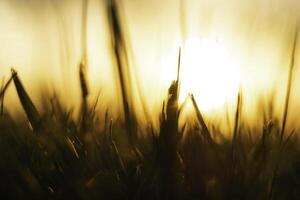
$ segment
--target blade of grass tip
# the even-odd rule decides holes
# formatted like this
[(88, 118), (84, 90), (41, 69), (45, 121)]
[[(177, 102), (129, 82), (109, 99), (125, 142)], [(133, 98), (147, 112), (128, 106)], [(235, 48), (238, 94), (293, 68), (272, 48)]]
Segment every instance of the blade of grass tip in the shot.
[(193, 94), (189, 94), (189, 96), (192, 102), (194, 108), (196, 112), (196, 115), (202, 129), (204, 134), (208, 141), (208, 142), (212, 144), (213, 142), (213, 141), (211, 137), (210, 133), (204, 121), (204, 119), (197, 104)]
[[(179, 48), (178, 60), (177, 71), (177, 77), (176, 81), (173, 81), (169, 89), (168, 94), (167, 110), (172, 110), (170, 114), (167, 113), (168, 116), (169, 114), (169, 117), (174, 116), (178, 116), (178, 103), (180, 88), (180, 75), (181, 57), (181, 48)], [(171, 109), (168, 109), (169, 108)]]
[(31, 126), (32, 126), (33, 130), (36, 131), (40, 129), (42, 121), (41, 120), (40, 114), (38, 112), (32, 101), (25, 90), (18, 76), (16, 71), (13, 69), (11, 69), (12, 75), (16, 90), (23, 108), (24, 109)]
[(297, 25), (297, 26), (294, 37), (293, 46), (291, 57), (290, 65), (289, 70), (288, 81), (286, 91), (285, 105), (284, 110), (282, 123), (282, 127), (280, 135), (280, 144), (282, 143), (286, 126), (288, 111), (289, 106), (290, 102), (289, 102), (292, 85), (293, 75), (294, 68), (295, 62), (295, 54), (297, 46), (297, 42), (299, 27), (299, 25)]

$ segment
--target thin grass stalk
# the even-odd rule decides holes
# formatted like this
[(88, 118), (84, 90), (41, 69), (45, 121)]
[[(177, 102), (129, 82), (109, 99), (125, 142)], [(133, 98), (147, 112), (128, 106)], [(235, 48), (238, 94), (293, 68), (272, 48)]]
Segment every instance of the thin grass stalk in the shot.
[[(129, 80), (132, 80), (132, 82), (130, 86), (132, 86), (132, 90), (136, 89), (134, 88), (135, 86), (137, 90), (137, 94), (135, 97), (135, 102), (138, 102), (141, 106), (142, 112), (140, 113), (143, 113), (146, 119), (150, 119), (151, 122), (151, 117), (149, 113), (149, 107), (147, 107), (146, 98), (147, 100), (147, 98), (143, 90), (142, 84), (140, 80), (139, 73), (137, 67), (134, 66), (138, 66), (137, 65), (133, 56), (131, 42), (130, 44), (130, 41), (126, 43), (126, 54), (128, 57), (128, 59), (131, 59), (133, 68), (129, 68), (133, 70), (131, 72), (132, 78)], [(125, 38), (128, 40), (129, 40), (129, 38)], [(125, 40), (124, 43), (125, 45)]]
[[(233, 133), (233, 137), (232, 142), (233, 146), (236, 145), (236, 142), (239, 129), (239, 125), (241, 110), (241, 90), (239, 90), (238, 94), (237, 103), (235, 116), (235, 120)], [(233, 148), (234, 150), (234, 147)]]
[(178, 134), (178, 115), (177, 117), (178, 112), (177, 91), (177, 84), (175, 80), (171, 86), (169, 90), (169, 97), (166, 106), (166, 113), (161, 123), (159, 139), (159, 145), (158, 156), (159, 160), (158, 160), (160, 168), (160, 175), (161, 181), (160, 179), (161, 187), (161, 194), (160, 194), (163, 199), (171, 199), (174, 197), (175, 187), (175, 182), (176, 164), (177, 156)]
[(28, 95), (21, 82), (18, 76), (16, 71), (13, 68), (12, 71), (12, 75), (13, 79), (20, 101), (25, 112), (30, 123), (30, 124), (34, 131), (38, 131), (40, 129), (42, 121), (40, 115), (37, 110), (32, 101)]
[(234, 177), (236, 176), (236, 172), (237, 156), (237, 142), (239, 130), (240, 119), (242, 98), (241, 89), (240, 89), (238, 93), (237, 102), (235, 117), (235, 120), (233, 134), (231, 149), (231, 159), (232, 164), (231, 169), (231, 176)]
[(135, 149), (134, 142), (133, 142), (135, 134), (134, 126), (135, 118), (131, 100), (132, 96), (131, 91), (132, 88), (128, 58), (126, 47), (126, 43), (125, 41), (123, 32), (122, 32), (120, 19), (118, 13), (116, 2), (115, 0), (108, 0), (107, 8), (108, 10), (108, 16), (110, 24), (111, 38), (115, 61), (116, 61), (119, 84), (121, 91), (122, 104), (124, 113), (125, 121), (126, 128), (129, 135), (129, 140), (133, 148)]
[(196, 118), (197, 116), (198, 122), (199, 122), (202, 129), (203, 133), (205, 137), (209, 143), (213, 144), (213, 140), (212, 139), (209, 131), (205, 122), (204, 123), (204, 119), (200, 110), (195, 99), (193, 94), (189, 94), (191, 100), (196, 113)]
[(87, 75), (87, 67), (88, 63), (87, 56), (87, 25), (88, 5), (89, 1), (87, 0), (83, 0), (82, 2), (81, 29), (81, 61), (79, 67), (79, 74), (80, 82), (82, 97), (81, 116), (80, 117), (81, 127), (82, 133), (86, 133), (87, 129), (87, 120), (89, 120), (87, 114), (88, 116), (88, 104), (87, 99), (89, 92), (88, 88)]
[[(278, 172), (281, 158), (282, 154), (283, 145), (282, 144), (286, 127), (287, 116), (288, 112), (290, 95), (291, 91), (293, 74), (295, 61), (295, 54), (297, 45), (298, 33), (299, 29), (299, 25), (298, 23), (295, 32), (293, 43), (293, 47), (291, 57), (289, 72), (287, 88), (285, 103), (285, 106), (283, 115), (282, 126), (280, 134), (279, 149), (279, 154), (271, 180), (271, 184), (269, 192), (268, 197), (269, 200), (272, 200), (274, 196), (274, 189), (277, 179)], [(287, 140), (288, 141), (290, 137), (288, 137)]]
[(282, 143), (286, 126), (288, 112), (290, 101), (290, 95), (292, 86), (293, 76), (295, 61), (295, 55), (297, 46), (297, 42), (299, 25), (297, 25), (297, 26), (294, 37), (293, 46), (291, 57), (290, 65), (289, 69), (288, 82), (286, 90), (286, 94), (284, 111), (283, 116), (281, 133), (280, 134), (280, 144)]
[(89, 92), (88, 88), (87, 83), (85, 72), (85, 68), (83, 63), (81, 63), (79, 69), (79, 74), (81, 90), (82, 101), (81, 112), (80, 121), (81, 125), (81, 129), (83, 133), (85, 133), (87, 129), (88, 107), (87, 99)]
[(85, 67), (83, 63), (80, 63), (79, 70), (79, 75), (80, 81), (81, 91), (82, 99), (85, 100), (86, 100), (87, 97), (89, 93), (88, 86), (86, 78), (85, 69)]
[(180, 52), (179, 50), (177, 76), (177, 80), (172, 82), (168, 92), (168, 97), (166, 105), (166, 112), (165, 112), (163, 103), (162, 120), (160, 126), (160, 131), (158, 143), (158, 149), (157, 156), (160, 168), (160, 178), (161, 188), (160, 194), (162, 198), (167, 199), (174, 199), (176, 191), (176, 172), (178, 172), (177, 163), (179, 162), (177, 153), (178, 145), (180, 140), (180, 136), (178, 131), (179, 109), (178, 100), (179, 96), (180, 66)]

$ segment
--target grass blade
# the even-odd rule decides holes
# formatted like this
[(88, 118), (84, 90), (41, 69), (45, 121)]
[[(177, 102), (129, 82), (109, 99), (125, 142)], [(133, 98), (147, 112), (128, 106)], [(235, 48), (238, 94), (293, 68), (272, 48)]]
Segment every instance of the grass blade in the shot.
[(135, 114), (134, 106), (132, 100), (133, 96), (132, 91), (132, 86), (131, 73), (129, 64), (125, 38), (122, 30), (120, 17), (116, 1), (114, 0), (109, 0), (107, 4), (107, 8), (110, 27), (111, 37), (112, 46), (117, 69), (117, 75), (119, 83), (119, 86), (121, 90), (121, 95), (123, 110), (124, 114), (125, 124), (129, 138), (129, 142), (133, 149), (138, 158), (138, 154), (136, 151), (135, 140), (137, 136), (137, 120)]
[(81, 90), (82, 100), (81, 106), (80, 121), (80, 129), (81, 129), (83, 134), (85, 134), (87, 130), (88, 116), (88, 104), (87, 99), (89, 92), (88, 87), (87, 80), (85, 72), (86, 67), (85, 67), (84, 63), (81, 62), (79, 68), (79, 74)]
[(292, 85), (293, 74), (295, 62), (295, 55), (297, 44), (298, 32), (299, 26), (297, 26), (294, 37), (292, 53), (291, 58), (289, 71), (287, 88), (286, 93), (285, 104), (283, 116), (282, 127), (280, 135), (280, 143), (282, 143), (284, 135), (285, 130), (286, 128), (286, 124), (288, 112), (290, 101), (290, 96)]
[(189, 94), (191, 100), (194, 108), (196, 112), (196, 114), (198, 121), (199, 122), (202, 129), (204, 135), (208, 141), (208, 142), (212, 144), (213, 142), (212, 138), (211, 137), (210, 133), (204, 121), (204, 119), (201, 112), (200, 111), (200, 110), (193, 95), (194, 94)]
[[(271, 200), (273, 199), (274, 195), (274, 188), (277, 180), (277, 176), (279, 168), (280, 160), (281, 160), (281, 156), (283, 153), (282, 151), (283, 147), (282, 145), (284, 134), (286, 127), (287, 116), (288, 112), (290, 95), (291, 91), (293, 74), (294, 68), (295, 59), (295, 55), (297, 44), (298, 33), (299, 29), (299, 25), (297, 25), (295, 33), (293, 42), (293, 46), (289, 71), (287, 89), (285, 103), (284, 111), (283, 116), (282, 126), (280, 134), (279, 148), (280, 148), (279, 154), (271, 180), (270, 191), (269, 189), (268, 199)], [(288, 136), (287, 140), (287, 142), (289, 138)]]
[(40, 115), (37, 110), (32, 101), (28, 95), (21, 82), (18, 76), (16, 71), (13, 68), (12, 71), (12, 75), (13, 79), (17, 92), (18, 95), (23, 108), (32, 127), (34, 131), (38, 131), (41, 126), (41, 119)]
[(181, 110), (179, 106), (178, 101), (180, 89), (180, 69), (181, 49), (179, 49), (178, 62), (177, 76), (177, 80), (173, 81), (168, 91), (168, 97), (166, 105), (166, 114), (165, 112), (163, 103), (162, 118), (160, 126), (160, 131), (158, 143), (158, 153), (157, 157), (159, 162), (160, 170), (161, 174), (160, 175), (162, 185), (161, 186), (161, 196), (165, 199), (174, 199), (175, 197), (174, 195), (176, 191), (176, 172), (178, 172), (178, 163), (180, 163), (180, 160), (178, 156), (178, 145), (180, 141), (181, 137), (178, 128), (179, 115)]

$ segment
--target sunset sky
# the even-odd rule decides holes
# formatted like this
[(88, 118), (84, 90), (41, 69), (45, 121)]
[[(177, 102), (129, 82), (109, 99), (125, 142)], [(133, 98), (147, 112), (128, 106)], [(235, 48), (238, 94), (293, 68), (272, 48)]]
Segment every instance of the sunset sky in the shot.
[[(285, 90), (289, 65), (297, 19), (300, 12), (300, 2), (296, 0), (191, 0), (123, 0), (120, 5), (122, 18), (132, 65), (136, 72), (149, 105), (154, 106), (160, 105), (170, 81), (176, 78), (177, 60), (179, 46), (185, 46), (187, 41), (213, 41), (217, 43), (216, 49), (225, 49), (226, 55), (239, 71), (239, 78), (245, 97), (245, 105), (249, 110), (253, 110), (254, 100), (258, 98), (263, 91), (268, 96), (274, 87), (277, 92), (279, 99), (283, 99)], [(77, 71), (80, 60), (81, 6), (83, 1), (77, 0), (1, 0), (0, 5), (0, 77), (8, 77), (12, 66), (17, 70), (26, 87), (36, 101), (41, 89), (45, 87), (49, 89), (53, 88), (61, 94), (69, 96), (68, 102), (77, 103), (75, 99), (79, 94), (79, 87)], [(90, 0), (88, 11), (88, 42), (89, 78), (92, 90), (92, 99), (100, 89), (104, 104), (108, 104), (116, 93), (114, 74), (112, 67), (110, 49), (110, 42), (106, 12), (103, 0)], [(186, 63), (193, 62), (196, 67), (190, 67), (187, 74), (199, 73), (198, 64), (204, 64), (197, 57)], [(293, 87), (292, 96), (300, 96), (300, 81), (296, 80)], [(15, 91), (10, 90), (8, 96), (13, 104), (17, 104)], [(186, 86), (186, 90), (196, 93), (188, 83), (189, 74), (182, 81)], [(293, 104), (300, 97), (292, 98), (292, 110), (299, 109), (300, 105)], [(297, 58), (295, 80), (300, 75)], [(222, 70), (230, 71), (225, 63)], [(185, 51), (198, 51), (196, 47)], [(184, 16), (184, 22), (180, 22), (180, 16)], [(220, 59), (216, 53), (215, 60)], [(222, 71), (216, 70), (216, 75)], [(284, 102), (279, 100), (279, 105)]]

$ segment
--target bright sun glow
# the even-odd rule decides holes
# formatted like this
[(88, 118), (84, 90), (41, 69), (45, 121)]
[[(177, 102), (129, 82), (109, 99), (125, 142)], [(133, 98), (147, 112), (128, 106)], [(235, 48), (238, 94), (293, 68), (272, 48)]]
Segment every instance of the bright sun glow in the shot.
[(186, 40), (182, 55), (181, 75), (181, 87), (180, 102), (183, 102), (188, 93), (193, 93), (201, 110), (208, 110), (222, 106), (227, 101), (235, 99), (238, 91), (240, 79), (238, 66), (229, 55), (225, 47), (218, 43), (217, 41), (208, 39), (203, 40), (195, 39), (196, 38)]

